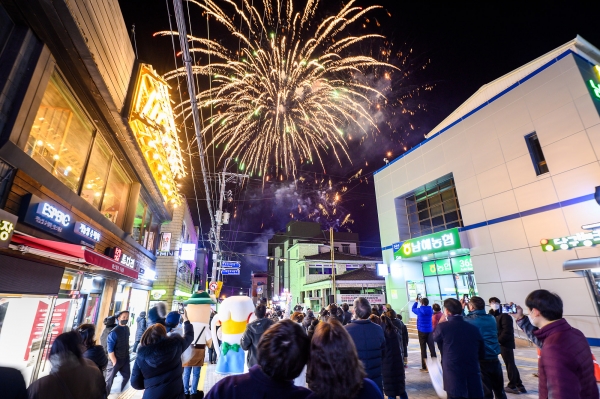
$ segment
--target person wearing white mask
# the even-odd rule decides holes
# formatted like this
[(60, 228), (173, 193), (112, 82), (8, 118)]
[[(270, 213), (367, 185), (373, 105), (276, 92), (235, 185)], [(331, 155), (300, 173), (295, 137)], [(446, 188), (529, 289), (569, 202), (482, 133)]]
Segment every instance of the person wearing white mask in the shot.
[(498, 341), (500, 345), (501, 356), (506, 366), (508, 378), (508, 383), (505, 388), (505, 392), (514, 394), (527, 393), (527, 391), (523, 385), (519, 371), (516, 365), (514, 356), (515, 342), (513, 320), (511, 316), (506, 313), (502, 313), (501, 306), (501, 301), (496, 297), (491, 297), (488, 302), (491, 309), (488, 314), (493, 315), (496, 319), (498, 334)]

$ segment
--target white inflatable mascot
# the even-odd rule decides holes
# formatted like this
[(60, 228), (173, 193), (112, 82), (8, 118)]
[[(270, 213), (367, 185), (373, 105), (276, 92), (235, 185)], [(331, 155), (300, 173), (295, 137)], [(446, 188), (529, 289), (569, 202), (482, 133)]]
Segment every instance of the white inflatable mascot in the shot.
[(235, 296), (224, 299), (218, 308), (218, 312), (213, 318), (211, 328), (212, 336), (216, 338), (216, 326), (220, 324), (222, 335), (222, 345), (219, 347), (218, 339), (213, 341), (217, 346), (218, 360), (217, 362), (216, 373), (225, 375), (236, 374), (244, 374), (245, 354), (240, 345), (241, 338), (245, 330), (249, 320), (255, 309), (252, 299), (246, 296)]

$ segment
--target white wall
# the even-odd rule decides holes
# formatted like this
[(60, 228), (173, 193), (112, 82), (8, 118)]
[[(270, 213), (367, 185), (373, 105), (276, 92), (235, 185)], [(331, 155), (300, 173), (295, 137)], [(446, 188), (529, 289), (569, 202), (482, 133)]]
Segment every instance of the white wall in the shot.
[[(381, 239), (384, 248), (399, 241), (394, 199), (449, 173), (453, 173), (465, 227), (483, 222), (590, 194), (600, 185), (600, 118), (573, 55), (568, 55), (438, 136), (375, 175), (375, 182)], [(600, 337), (598, 313), (588, 282), (575, 274), (561, 271), (564, 260), (600, 255), (600, 249), (585, 249), (544, 254), (539, 244), (541, 238), (552, 238), (579, 232), (582, 224), (600, 221), (600, 206), (591, 200), (585, 202), (468, 230), (474, 267), (479, 293), (483, 297), (497, 296), (502, 300), (523, 304), (527, 294), (534, 289), (543, 288), (557, 292), (563, 299), (565, 316), (573, 326), (579, 328), (589, 337)], [(536, 131), (550, 171), (540, 176), (536, 175), (524, 136)], [(383, 258), (388, 265), (393, 259), (392, 250), (384, 250)]]

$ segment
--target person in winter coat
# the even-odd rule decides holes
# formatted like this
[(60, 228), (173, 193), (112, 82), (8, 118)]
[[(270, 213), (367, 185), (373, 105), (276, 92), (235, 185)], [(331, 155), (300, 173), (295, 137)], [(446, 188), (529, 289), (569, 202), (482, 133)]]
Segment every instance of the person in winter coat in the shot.
[(362, 361), (367, 377), (371, 380), (383, 391), (382, 372), (381, 368), (382, 360), (385, 355), (386, 347), (385, 337), (381, 326), (373, 323), (369, 319), (371, 312), (371, 308), (368, 300), (362, 297), (357, 297), (354, 302), (354, 307), (355, 319), (345, 327), (355, 344), (359, 359)]
[(302, 325), (308, 333), (308, 328), (310, 327), (313, 320), (315, 320), (315, 316), (313, 311), (311, 310), (307, 310), (306, 315), (302, 322)]
[(351, 322), (352, 318), (352, 314), (349, 311), (349, 306), (347, 303), (343, 303), (342, 305), (343, 315), (343, 323), (342, 323), (344, 326)]
[(444, 389), (447, 393), (449, 398), (483, 398), (484, 394), (479, 364), (479, 359), (484, 357), (485, 352), (483, 338), (478, 328), (464, 321), (462, 305), (458, 300), (452, 298), (444, 300), (444, 311), (448, 321), (443, 323), (439, 323), (433, 334), (433, 338), (444, 354), (442, 358), (443, 380)]
[(360, 399), (384, 399), (380, 389), (372, 380), (366, 378), (366, 373), (357, 353), (356, 349), (348, 332), (336, 319), (328, 322), (321, 322), (317, 327), (310, 348), (310, 356), (307, 371), (307, 379), (309, 383), (309, 388), (314, 392), (308, 397), (312, 399), (335, 399), (339, 398)]
[(100, 342), (105, 351), (105, 353), (108, 353), (107, 346), (107, 339), (110, 332), (116, 327), (117, 327), (117, 321), (115, 316), (109, 316), (104, 319), (103, 324), (106, 326), (103, 331), (101, 335)]
[(433, 314), (432, 317), (432, 327), (434, 331), (440, 320), (443, 315), (440, 305), (436, 303), (432, 305)]
[(468, 303), (469, 313), (465, 317), (465, 321), (478, 328), (484, 340), (485, 356), (479, 360), (485, 398), (494, 399), (506, 399), (506, 394), (504, 390), (504, 384), (502, 368), (498, 356), (500, 353), (500, 346), (498, 341), (498, 337), (496, 321), (494, 317), (486, 313), (485, 308), (485, 302), (481, 297), (473, 296)]
[(342, 317), (338, 315), (338, 309), (339, 309), (335, 303), (331, 303), (328, 308), (330, 321), (332, 319), (334, 319), (340, 322), (341, 323), (343, 322), (343, 318)]
[(405, 372), (403, 362), (403, 350), (402, 333), (386, 315), (381, 315), (381, 326), (384, 332), (386, 343), (386, 350), (382, 365), (383, 389), (386, 396), (395, 398), (400, 395), (400, 399), (408, 399), (405, 387)]
[(95, 363), (88, 359), (83, 358), (82, 354), (81, 335), (76, 331), (71, 331), (57, 336), (52, 345), (49, 356), (51, 367), (50, 374), (33, 382), (27, 390), (29, 399), (57, 399), (74, 398), (105, 399), (107, 396), (104, 378)]
[(85, 349), (83, 353), (83, 357), (93, 361), (101, 372), (104, 375), (108, 362), (108, 358), (102, 346), (100, 345), (96, 345), (95, 336), (95, 326), (91, 324), (82, 324), (77, 329), (82, 339), (82, 343)]
[(581, 331), (570, 326), (568, 322), (563, 318), (563, 302), (559, 296), (546, 290), (535, 290), (529, 294), (525, 301), (526, 305), (530, 312), (528, 316), (524, 316), (522, 307), (518, 307), (515, 317), (519, 326), (524, 326), (535, 337), (535, 341), (542, 350), (538, 359), (539, 399), (599, 399), (599, 394), (594, 375), (594, 366), (589, 345), (584, 335)]
[(496, 319), (501, 355), (506, 367), (508, 378), (508, 382), (504, 392), (513, 394), (528, 393), (523, 384), (520, 377), (519, 371), (516, 365), (514, 356), (515, 342), (513, 319), (510, 314), (504, 313), (500, 310), (501, 302), (497, 297), (491, 297), (488, 301), (491, 308), (489, 312)]
[[(209, 364), (216, 364), (217, 358), (215, 344), (214, 340), (211, 340), (210, 343), (207, 343), (209, 358)], [(212, 323), (213, 318), (216, 313), (213, 311), (211, 311), (211, 315), (209, 321), (209, 330)]]
[(147, 320), (147, 328), (152, 326), (158, 323), (159, 324), (165, 325), (165, 319), (168, 312), (167, 311), (166, 304), (163, 302), (159, 302), (153, 307), (148, 311)]
[(2, 389), (3, 399), (27, 399), (27, 392), (25, 382), (22, 373), (18, 370), (13, 368), (5, 367), (0, 367), (0, 386)]
[(258, 364), (258, 360), (257, 356), (258, 352), (258, 346), (260, 339), (267, 329), (274, 324), (273, 320), (266, 318), (266, 307), (260, 303), (256, 308), (254, 313), (257, 319), (247, 325), (244, 333), (241, 339), (240, 345), (243, 350), (248, 352), (247, 361), (248, 369), (257, 364)]
[(181, 359), (182, 354), (192, 342), (194, 337), (193, 327), (184, 312), (183, 318), (184, 322), (183, 326), (184, 332), (183, 338), (177, 335), (167, 336), (166, 328), (161, 324), (156, 324), (148, 328), (143, 334), (131, 377), (131, 386), (136, 389), (144, 390), (143, 399), (185, 399), (184, 388), (182, 382), (183, 369)]
[(265, 399), (303, 399), (312, 393), (308, 389), (294, 385), (292, 381), (300, 375), (308, 359), (310, 347), (308, 338), (300, 325), (290, 320), (284, 320), (275, 324), (264, 333), (259, 343), (257, 350), (258, 363), (249, 369), (249, 373), (228, 376), (218, 381), (207, 394), (206, 399), (237, 399), (250, 397)]
[(404, 366), (407, 369), (408, 361), (408, 343), (409, 339), (408, 330), (405, 324), (402, 322), (401, 317), (402, 316), (398, 317), (395, 311), (390, 307), (389, 307), (385, 314), (392, 322), (401, 334), (403, 346)]
[[(426, 371), (427, 369), (426, 363), (427, 355), (427, 346), (429, 347), (431, 358), (437, 357), (435, 348), (431, 333), (433, 332), (432, 319), (433, 311), (427, 298), (423, 298), (414, 302), (412, 309), (412, 312), (417, 315), (417, 326), (419, 342), (420, 343), (422, 366), (420, 371)], [(421, 307), (417, 307), (419, 303)]]
[(312, 339), (312, 337), (317, 326), (320, 322), (320, 320), (318, 319), (313, 319), (311, 323), (307, 329), (307, 335), (309, 339)]
[(136, 319), (136, 332), (134, 345), (132, 351), (135, 352), (137, 351), (137, 348), (144, 332), (148, 326), (147, 324), (146, 313), (145, 311), (141, 311), (137, 318)]

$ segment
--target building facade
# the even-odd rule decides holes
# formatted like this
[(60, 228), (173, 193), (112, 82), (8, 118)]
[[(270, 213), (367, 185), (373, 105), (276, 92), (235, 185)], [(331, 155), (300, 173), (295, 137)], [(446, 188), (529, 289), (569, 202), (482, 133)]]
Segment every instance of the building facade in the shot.
[(200, 274), (196, 269), (204, 270), (206, 262), (203, 252), (199, 253), (197, 249), (198, 237), (198, 231), (194, 225), (189, 206), (185, 203), (174, 210), (172, 221), (165, 223), (161, 226), (161, 239), (157, 253), (156, 269), (157, 275), (151, 294), (150, 307), (158, 301), (166, 302), (168, 309), (177, 310), (179, 304), (191, 296), (195, 287), (196, 276)]
[(600, 51), (579, 37), (572, 41), (484, 86), (426, 136), (426, 140), (376, 173), (375, 184), (384, 262), (390, 267), (386, 281), (389, 300), (395, 309), (404, 309), (419, 293), (439, 302), (447, 298), (478, 294), (487, 300), (491, 296), (522, 305), (528, 293), (541, 288), (558, 293), (564, 301), (564, 315), (571, 325), (582, 330), (592, 344), (600, 343), (600, 316), (597, 271), (581, 260), (597, 258), (600, 253), (595, 240), (597, 234), (590, 224), (600, 222), (600, 206), (594, 199), (595, 188), (600, 185)]
[[(330, 236), (330, 232), (321, 230), (321, 224), (313, 222), (291, 221), (286, 226), (284, 232), (276, 233), (268, 242), (268, 275), (267, 290), (268, 298), (272, 299), (275, 295), (280, 296), (284, 291), (284, 289), (289, 290), (293, 273), (290, 262), (295, 262), (299, 257), (290, 257), (290, 249), (300, 241), (307, 243), (307, 240), (317, 245), (327, 245), (329, 249)], [(334, 251), (344, 253), (349, 253), (358, 254), (358, 249), (359, 239), (358, 234), (345, 232), (334, 232)], [(295, 251), (300, 255), (299, 249)], [(311, 254), (318, 253), (313, 251)]]
[(148, 306), (149, 294), (156, 275), (156, 250), (159, 243), (161, 224), (170, 220), (179, 201), (175, 181), (185, 174), (176, 151), (179, 144), (170, 109), (167, 86), (151, 67), (137, 63), (117, 0), (103, 0), (95, 2), (76, 1), (1, 0), (0, 7), (0, 223), (0, 347), (2, 365), (20, 369), (28, 384), (50, 371), (43, 366), (54, 337), (85, 322), (95, 324), (100, 335), (104, 317), (125, 309), (132, 311), (131, 320)]

